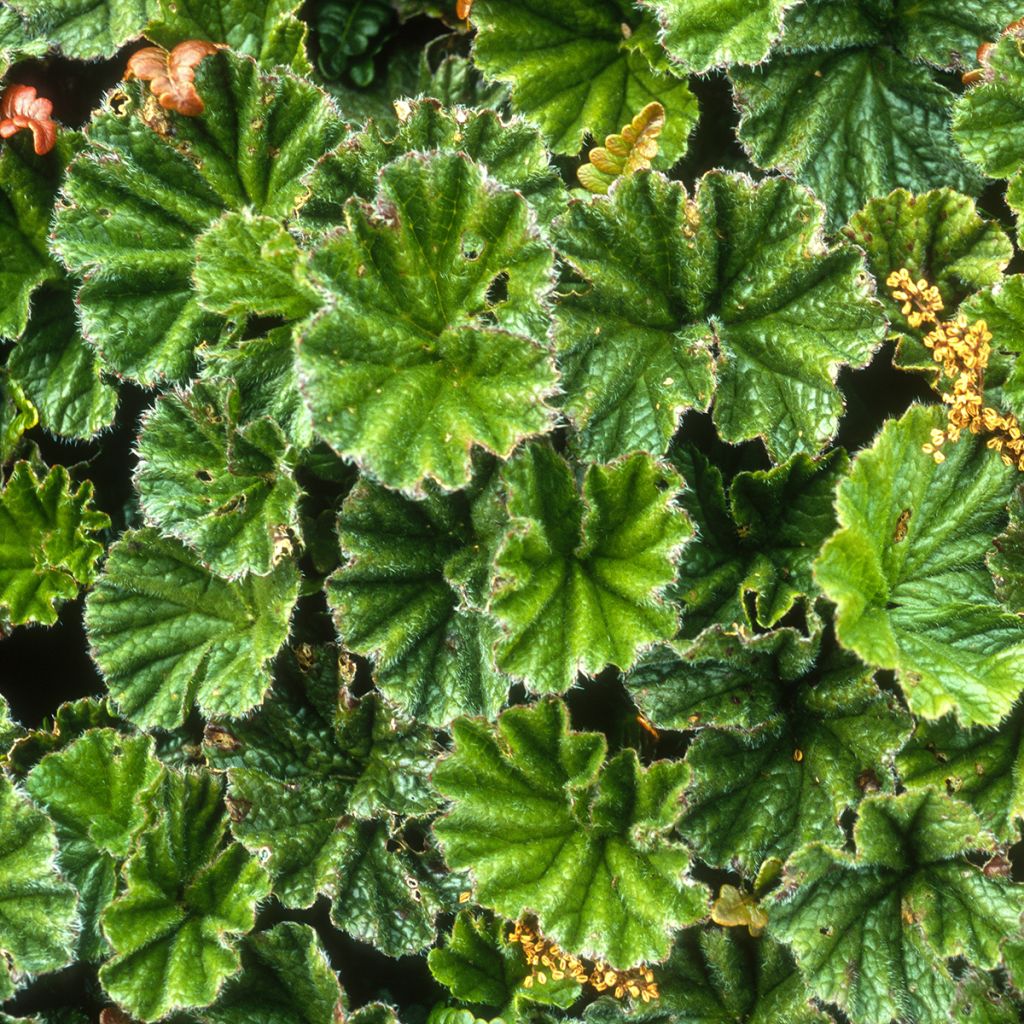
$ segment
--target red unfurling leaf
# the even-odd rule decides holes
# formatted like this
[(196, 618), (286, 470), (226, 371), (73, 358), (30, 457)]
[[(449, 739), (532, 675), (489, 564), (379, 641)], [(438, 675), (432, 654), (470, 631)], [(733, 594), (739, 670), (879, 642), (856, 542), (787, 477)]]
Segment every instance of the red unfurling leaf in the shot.
[(177, 45), (169, 52), (160, 47), (147, 47), (138, 51), (129, 59), (125, 77), (148, 81), (152, 92), (162, 106), (186, 116), (197, 116), (203, 112), (204, 104), (194, 85), (195, 67), (206, 57), (221, 47), (217, 44), (199, 40), (187, 40)]
[(0, 101), (0, 137), (7, 139), (19, 131), (27, 129), (32, 132), (35, 152), (39, 155), (47, 153), (55, 146), (57, 134), (57, 124), (51, 120), (53, 106), (50, 100), (37, 96), (36, 88), (26, 85), (12, 84), (6, 88)]

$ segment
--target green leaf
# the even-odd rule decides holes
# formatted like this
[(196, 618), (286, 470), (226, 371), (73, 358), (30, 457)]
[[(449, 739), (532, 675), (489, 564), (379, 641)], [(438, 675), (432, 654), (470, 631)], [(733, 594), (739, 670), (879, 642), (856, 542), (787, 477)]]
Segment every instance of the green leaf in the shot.
[(275, 219), (242, 212), (228, 212), (212, 225), (196, 242), (197, 265), (193, 277), (200, 305), (208, 311), (237, 320), (252, 314), (266, 317), (279, 316), (288, 320), (301, 319), (317, 308), (318, 302), (315, 294), (303, 280), (305, 257), (294, 240)]
[(0, 9), (0, 77), (5, 76), (10, 66), (25, 57), (39, 57), (44, 55), (49, 45), (47, 39), (36, 37), (13, 8), (6, 5)]
[(218, 343), (226, 329), (223, 319), (202, 309), (192, 287), (196, 239), (227, 210), (243, 210), (281, 220), (293, 214), (305, 195), (301, 179), (309, 164), (339, 141), (344, 128), (325, 95), (310, 83), (283, 72), (262, 75), (254, 61), (222, 52), (206, 58), (196, 72), (196, 88), (207, 106), (202, 117), (185, 117), (169, 111), (150, 117), (144, 104), (149, 87), (134, 81), (108, 95), (88, 128), (88, 149), (72, 164), (55, 224), (54, 249), (72, 271), (87, 278), (78, 295), (84, 332), (100, 353), (104, 368), (147, 385), (186, 378), (194, 369), (194, 348)]
[(488, 175), (503, 186), (519, 192), (536, 211), (538, 226), (543, 231), (564, 208), (567, 196), (565, 187), (550, 159), (536, 126), (520, 118), (503, 119), (493, 110), (443, 107), (436, 99), (401, 100), (397, 124), (372, 120), (358, 133), (321, 159), (307, 177), (311, 196), (301, 210), (302, 223), (322, 229), (344, 222), (344, 205), (353, 195), (372, 200), (377, 190), (379, 173), (388, 164), (409, 152), (461, 152), (486, 169)]
[(89, 730), (112, 728), (121, 730), (126, 724), (111, 713), (106, 701), (92, 697), (61, 703), (53, 715), (45, 718), (39, 727), (30, 730), (16, 740), (8, 753), (6, 768), (21, 780), (46, 755), (65, 748)]
[(0, 465), (7, 466), (23, 446), (22, 439), (24, 434), (38, 424), (38, 413), (18, 383), (12, 379), (6, 367), (0, 369)]
[(61, 865), (79, 892), (82, 929), (78, 941), (78, 956), (85, 960), (100, 960), (109, 950), (99, 930), (99, 915), (115, 896), (119, 864), (128, 856), (134, 839), (147, 824), (154, 795), (163, 778), (163, 768), (154, 755), (154, 741), (148, 736), (124, 737), (112, 729), (91, 730), (68, 746), (44, 757), (27, 776), (26, 786), (33, 799), (46, 809), (55, 823), (61, 851)]
[(642, 771), (633, 750), (624, 750), (605, 763), (605, 737), (594, 733), (569, 733), (567, 709), (560, 700), (548, 699), (533, 706), (513, 708), (502, 715), (495, 730), (479, 720), (459, 719), (453, 724), (454, 752), (437, 765), (433, 781), (454, 802), (451, 811), (434, 826), (450, 867), (471, 869), (476, 901), (512, 918), (533, 911), (544, 934), (575, 954), (603, 957), (619, 968), (668, 955), (672, 929), (699, 919), (706, 909), (702, 890), (687, 880), (688, 854), (670, 838), (679, 812), (678, 802), (689, 772), (684, 764), (660, 761)]
[(707, 349), (716, 347), (718, 385), (713, 417), (723, 439), (733, 442), (762, 436), (776, 462), (800, 451), (816, 453), (834, 436), (844, 404), (835, 384), (840, 365), (864, 366), (883, 335), (883, 321), (859, 252), (845, 243), (829, 248), (822, 233), (823, 210), (809, 193), (789, 181), (772, 178), (756, 185), (744, 177), (716, 171), (703, 176), (692, 201), (681, 185), (643, 171), (617, 184), (610, 198), (574, 204), (558, 232), (558, 250), (589, 286), (568, 290), (559, 304), (557, 336), (565, 379), (565, 408), (582, 433), (577, 444), (586, 458), (607, 459), (635, 447), (664, 452), (683, 408), (706, 406), (711, 389)]
[[(552, 254), (536, 232), (529, 207), (520, 195), (488, 181), (482, 169), (460, 154), (440, 154), (403, 157), (382, 170), (377, 198), (371, 207), (353, 200), (346, 208), (347, 228), (329, 237), (313, 258), (312, 269), (321, 282), (326, 307), (298, 339), (299, 374), (316, 430), (341, 455), (352, 459), (387, 486), (414, 492), (430, 479), (451, 490), (470, 482), (472, 448), (479, 446), (506, 458), (522, 438), (548, 430), (553, 415), (546, 403), (557, 380), (547, 344), (548, 315), (545, 302), (551, 287)], [(504, 297), (492, 294), (495, 283), (503, 283)]]
[(48, 816), (29, 802), (5, 776), (0, 776), (0, 898), (4, 911), (0, 918), (0, 947), (4, 952), (4, 961), (0, 966), (0, 998), (9, 998), (25, 973), (41, 973), (59, 969), (72, 961), (78, 920), (76, 911), (77, 897), (74, 889), (59, 873), (56, 862), (58, 848), (53, 824)]
[[(1019, 486), (1014, 489), (1007, 506), (1008, 520), (1005, 530), (992, 540), (992, 549), (987, 552), (985, 559), (992, 576), (996, 594), (1008, 609), (1018, 613), (1024, 610), (1024, 490)], [(1010, 282), (1024, 286), (1024, 278), (1010, 278)], [(1020, 293), (1022, 288), (1011, 289), (1015, 293)]]
[(607, 466), (589, 466), (583, 479), (582, 492), (577, 491), (570, 466), (546, 443), (529, 446), (503, 469), (509, 525), (494, 557), (492, 594), (488, 608), (502, 629), (496, 650), (498, 667), (538, 692), (567, 690), (581, 671), (593, 676), (609, 664), (628, 670), (644, 646), (673, 637), (676, 627), (676, 613), (662, 598), (663, 589), (674, 579), (676, 554), (693, 531), (686, 514), (672, 504), (680, 482), (674, 472), (641, 453)]
[(935, 722), (918, 722), (912, 741), (896, 760), (901, 781), (908, 790), (930, 787), (946, 791), (972, 806), (987, 829), (1003, 841), (1012, 842), (1019, 838), (1018, 822), (1024, 815), (1024, 713), (1019, 706), (996, 730), (979, 728), (963, 729), (950, 716)]
[(685, 930), (677, 940), (670, 959), (654, 971), (660, 994), (659, 999), (627, 1012), (620, 1002), (606, 997), (589, 1006), (584, 1017), (585, 1024), (619, 1024), (628, 1021), (638, 1024), (717, 1024), (830, 1024), (831, 1018), (809, 1004), (809, 994), (786, 949), (766, 936), (752, 942), (740, 938), (734, 929), (704, 928)]
[(76, 597), (80, 588), (92, 583), (103, 547), (93, 536), (110, 527), (110, 519), (92, 505), (93, 488), (90, 481), (83, 482), (74, 490), (67, 470), (62, 466), (51, 467), (41, 479), (29, 462), (17, 462), (0, 494), (0, 620), (6, 619), (15, 625), (34, 622), (50, 625), (56, 622), (58, 608), (65, 601)]
[(169, 772), (163, 785), (161, 818), (153, 828), (144, 833), (124, 869), (125, 891), (104, 911), (101, 924), (115, 954), (98, 972), (105, 991), (133, 1016), (152, 1022), (178, 1009), (207, 1006), (215, 1000), (225, 979), (236, 973), (241, 963), (236, 940), (254, 927), (257, 902), (269, 895), (269, 881), (263, 868), (237, 844), (223, 845), (226, 822), (219, 784), (208, 774)]
[(128, 531), (110, 550), (104, 572), (87, 599), (85, 616), (94, 658), (122, 715), (142, 727), (172, 728), (182, 723), (195, 702), (206, 716), (241, 715), (260, 704), (271, 682), (270, 662), (288, 637), (291, 612), (297, 597), (298, 576), (291, 564), (281, 564), (267, 577), (251, 576), (235, 583), (211, 575), (180, 542), (160, 537), (153, 529)]
[(662, 27), (661, 40), (671, 58), (689, 72), (704, 72), (716, 66), (759, 63), (767, 57), (771, 45), (781, 33), (784, 9), (791, 5), (787, 0), (687, 0), (646, 0), (644, 5), (651, 8), (658, 17)]
[(953, 94), (933, 78), (932, 72), (882, 44), (775, 58), (759, 69), (730, 69), (741, 114), (739, 138), (758, 166), (779, 170), (810, 186), (827, 207), (829, 226), (839, 228), (872, 197), (883, 196), (900, 187), (917, 193), (946, 186), (964, 193), (978, 193), (981, 185), (975, 172), (953, 150), (947, 132)]
[(9, 357), (7, 369), (39, 411), (42, 425), (53, 434), (78, 439), (89, 439), (113, 423), (117, 405), (117, 390), (102, 380), (99, 362), (95, 351), (81, 338), (71, 294), (63, 291), (41, 293), (27, 328)]
[(709, 729), (702, 730), (688, 749), (686, 759), (692, 771), (682, 828), (704, 861), (722, 867), (738, 865), (750, 877), (767, 857), (786, 857), (805, 842), (817, 841), (839, 848), (845, 840), (839, 823), (842, 813), (855, 807), (866, 791), (890, 787), (892, 758), (909, 737), (911, 722), (891, 695), (882, 693), (872, 680), (872, 672), (848, 656), (837, 656), (787, 690), (778, 681), (775, 687), (779, 722), (753, 735)]
[(503, 703), (510, 684), (492, 666), (491, 649), (496, 636), (492, 623), (480, 610), (467, 604), (450, 572), (462, 559), (481, 560), (481, 541), (472, 523), (472, 502), (462, 493), (449, 496), (432, 490), (418, 503), (364, 480), (351, 491), (338, 518), (339, 541), (347, 561), (327, 582), (328, 600), (346, 648), (375, 660), (375, 681), (384, 694), (408, 714), (441, 726), (460, 714), (480, 714), (493, 719)]
[(301, 3), (296, 0), (155, 0), (150, 0), (151, 19), (146, 29), (147, 37), (169, 49), (185, 40), (197, 39), (226, 44), (235, 51), (255, 58), (264, 69), (284, 65), (298, 74), (308, 74), (312, 69), (305, 50), (307, 27), (296, 15)]
[(856, 856), (812, 844), (787, 862), (783, 885), (769, 909), (771, 933), (791, 945), (802, 973), (815, 996), (838, 1005), (860, 1024), (888, 1024), (892, 1018), (939, 1022), (949, 1020), (950, 986), (942, 964), (946, 957), (961, 956), (982, 969), (996, 965), (1005, 936), (1018, 933), (1022, 904), (1019, 890), (1006, 880), (990, 877), (963, 857), (964, 852), (989, 846), (978, 820), (969, 808), (931, 790), (897, 796), (872, 796), (863, 800), (855, 830)]
[(11, 5), (29, 20), (30, 29), (35, 36), (44, 37), (57, 44), (66, 57), (83, 60), (112, 57), (125, 44), (141, 35), (146, 25), (149, 0), (12, 0)]
[(906, 267), (915, 281), (923, 278), (938, 287), (944, 302), (943, 316), (950, 319), (964, 299), (980, 289), (998, 283), (1012, 255), (1013, 247), (999, 223), (981, 218), (972, 199), (945, 187), (916, 196), (901, 188), (883, 198), (873, 199), (853, 217), (843, 234), (865, 249), (869, 268), (879, 285), (879, 294), (891, 323), (890, 335), (901, 339), (899, 365), (925, 366), (937, 370), (932, 354), (919, 344), (910, 344), (915, 336), (884, 283), (891, 272)]
[(893, 5), (899, 26), (899, 49), (912, 59), (925, 61), (940, 67), (962, 66), (971, 63), (980, 44), (998, 38), (999, 33), (1021, 13), (1016, 0), (897, 0)]
[(984, 561), (984, 554), (1006, 521), (1004, 510), (1017, 474), (971, 434), (949, 447), (945, 462), (937, 464), (920, 449), (943, 420), (941, 408), (914, 406), (898, 421), (888, 421), (871, 447), (859, 453), (849, 477), (839, 485), (836, 505), (840, 528), (824, 546), (813, 570), (826, 596), (836, 603), (836, 631), (840, 642), (875, 668), (894, 669), (913, 713), (932, 719), (953, 711), (962, 723), (994, 725), (1006, 716), (1024, 686), (1024, 625), (999, 607)]
[(1014, 129), (1024, 113), (1024, 58), (1019, 49), (1017, 36), (1011, 33), (999, 39), (986, 58), (986, 66), (990, 72), (981, 83), (969, 89), (957, 100), (953, 118), (953, 135), (963, 154), (989, 178), (1008, 178), (1024, 166), (1024, 146)]
[(641, 19), (634, 7), (625, 0), (564, 0), (555, 6), (540, 0), (522, 0), (513, 6), (498, 0), (479, 0), (473, 5), (472, 20), (478, 31), (473, 52), (475, 63), (489, 77), (511, 84), (513, 109), (538, 124), (554, 153), (576, 154), (587, 131), (597, 139), (617, 131), (648, 103), (657, 100), (666, 110), (666, 127), (661, 137), (661, 159), (656, 166), (669, 167), (683, 155), (690, 132), (697, 119), (697, 102), (684, 80), (670, 72), (655, 40), (653, 23)]
[(279, 427), (268, 418), (245, 422), (240, 419), (241, 396), (236, 386), (225, 382), (198, 383), (188, 392), (167, 392), (144, 417), (138, 444), (139, 465), (135, 479), (145, 519), (167, 536), (178, 538), (194, 549), (203, 563), (220, 576), (236, 577), (248, 572), (266, 576), (287, 552), (288, 532), (298, 529), (298, 487), (291, 474), (288, 442)]
[(10, 139), (0, 148), (0, 247), (5, 255), (0, 271), (0, 338), (16, 338), (23, 333), (28, 322), (31, 295), (39, 285), (60, 280), (62, 271), (48, 252), (48, 236), (55, 198), (69, 160), (80, 146), (80, 135), (61, 131), (54, 149), (42, 156), (35, 154), (30, 136), (23, 132)]
[(693, 639), (711, 625), (732, 626), (742, 623), (753, 629), (774, 627), (799, 602), (810, 608), (820, 591), (811, 574), (812, 561), (836, 525), (833, 503), (836, 485), (848, 472), (849, 460), (840, 448), (815, 461), (801, 454), (770, 470), (738, 473), (731, 483), (727, 502), (720, 471), (698, 452), (684, 452), (675, 463), (689, 483), (680, 500), (696, 527), (696, 537), (681, 553), (678, 579), (672, 590), (683, 609), (682, 636)]
[(324, 1024), (328, 1021), (342, 1020), (343, 995), (336, 975), (314, 929), (304, 924), (284, 922), (268, 930), (251, 934), (241, 943), (242, 971), (227, 982), (220, 997), (214, 1005), (198, 1015), (203, 1024), (251, 1024), (254, 1020), (264, 1024)]

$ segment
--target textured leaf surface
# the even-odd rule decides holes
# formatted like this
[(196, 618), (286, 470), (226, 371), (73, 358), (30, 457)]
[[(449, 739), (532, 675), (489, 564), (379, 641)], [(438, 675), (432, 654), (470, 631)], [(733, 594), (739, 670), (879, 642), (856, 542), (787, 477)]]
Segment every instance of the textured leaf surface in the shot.
[(250, 577), (234, 583), (221, 580), (202, 567), (180, 542), (159, 537), (155, 530), (128, 531), (110, 550), (104, 572), (87, 600), (86, 619), (95, 660), (121, 713), (139, 726), (171, 728), (181, 723), (195, 702), (206, 716), (237, 716), (259, 704), (271, 682), (269, 663), (288, 637), (290, 615), (297, 596), (298, 578), (292, 565), (284, 563), (266, 577)]
[(227, 44), (235, 51), (253, 57), (266, 69), (282, 64), (299, 74), (309, 73), (311, 67), (305, 51), (306, 25), (295, 15), (300, 5), (296, 0), (155, 0), (150, 0), (151, 19), (146, 31), (147, 37), (169, 49), (185, 40), (198, 39)]
[(480, 714), (493, 719), (503, 703), (510, 682), (492, 666), (491, 648), (496, 637), (492, 623), (480, 610), (467, 603), (451, 573), (465, 559), (481, 562), (481, 542), (472, 522), (472, 505), (463, 493), (450, 496), (431, 491), (423, 501), (415, 502), (364, 480), (349, 494), (339, 518), (339, 540), (347, 561), (328, 581), (328, 597), (338, 629), (347, 648), (375, 659), (377, 686), (406, 713), (440, 726), (460, 714)]
[(963, 193), (976, 193), (981, 188), (976, 174), (951, 148), (947, 127), (954, 94), (934, 80), (931, 72), (887, 47), (877, 46), (775, 58), (762, 68), (730, 71), (742, 115), (738, 136), (759, 166), (776, 168), (809, 185), (826, 205), (831, 227), (841, 226), (872, 197), (886, 195), (896, 187), (921, 192), (947, 185)]
[(920, 449), (941, 421), (941, 409), (914, 406), (898, 421), (887, 422), (873, 444), (856, 458), (850, 476), (839, 485), (836, 505), (841, 529), (825, 544), (813, 570), (825, 594), (837, 604), (836, 629), (840, 641), (873, 667), (894, 669), (912, 711), (928, 719), (953, 711), (962, 722), (994, 725), (1007, 714), (1024, 686), (1021, 658), (1024, 630), (1018, 619), (1002, 611), (982, 559), (1006, 521), (1004, 509), (1017, 475), (970, 434), (951, 447), (945, 462), (937, 464)]
[(113, 56), (120, 47), (141, 35), (147, 20), (148, 7), (147, 0), (13, 0), (12, 6), (28, 18), (34, 35), (47, 38), (58, 44), (65, 56), (80, 59), (106, 58)]
[(94, 536), (110, 526), (110, 519), (92, 505), (92, 484), (86, 481), (73, 490), (69, 474), (63, 466), (54, 466), (41, 478), (29, 462), (19, 462), (14, 467), (0, 495), (0, 619), (6, 618), (15, 625), (31, 622), (50, 624), (56, 622), (58, 605), (75, 597), (82, 586), (92, 582), (103, 548)]
[(787, 862), (784, 887), (769, 910), (771, 932), (790, 945), (814, 995), (837, 1004), (862, 1024), (889, 1024), (890, 1019), (912, 1014), (914, 1020), (933, 1021), (947, 1020), (951, 989), (941, 961), (957, 953), (981, 968), (997, 963), (1003, 938), (1018, 931), (1022, 904), (1019, 890), (1005, 880), (989, 877), (963, 857), (963, 851), (985, 845), (977, 818), (966, 806), (929, 791), (893, 797), (871, 796), (862, 803), (855, 831), (856, 857), (811, 845)]
[(202, 562), (220, 576), (234, 577), (250, 572), (266, 576), (280, 559), (279, 545), (287, 540), (289, 530), (298, 529), (298, 487), (286, 462), (291, 460), (287, 441), (278, 425), (268, 418), (245, 422), (240, 418), (242, 399), (238, 389), (229, 383), (196, 384), (189, 392), (168, 392), (144, 418), (139, 443), (139, 466), (136, 477), (141, 506), (148, 522), (194, 548)]
[(662, 41), (672, 59), (690, 72), (702, 72), (719, 65), (757, 64), (767, 56), (771, 43), (780, 33), (786, 0), (645, 0), (658, 17), (663, 29)]
[(882, 321), (859, 253), (844, 244), (830, 249), (823, 240), (821, 207), (803, 188), (777, 178), (755, 185), (742, 176), (714, 172), (704, 176), (692, 201), (681, 185), (643, 171), (617, 185), (610, 199), (574, 204), (558, 233), (558, 250), (589, 284), (564, 296), (559, 305), (557, 334), (568, 413), (581, 431), (579, 446), (588, 458), (607, 459), (635, 447), (664, 452), (683, 408), (705, 406), (710, 393), (707, 348), (716, 344), (718, 385), (713, 417), (723, 439), (735, 441), (762, 436), (777, 461), (799, 451), (817, 452), (834, 435), (843, 404), (834, 382), (841, 364), (864, 365), (882, 336)]
[(117, 390), (101, 379), (100, 366), (96, 353), (82, 338), (79, 332), (75, 310), (69, 292), (41, 292), (28, 327), (9, 357), (8, 370), (38, 410), (42, 425), (53, 434), (79, 439), (90, 438), (113, 422), (117, 404)]
[(620, 132), (606, 136), (604, 146), (596, 146), (589, 151), (587, 162), (578, 167), (577, 176), (580, 182), (588, 191), (599, 194), (607, 194), (613, 182), (622, 176), (628, 176), (642, 169), (650, 169), (658, 151), (658, 138), (664, 128), (665, 118), (664, 108), (656, 101), (645, 106)]
[(207, 106), (202, 117), (184, 117), (173, 112), (147, 114), (145, 86), (135, 81), (108, 96), (88, 128), (89, 147), (71, 167), (56, 225), (54, 247), (71, 270), (88, 278), (79, 293), (83, 328), (102, 356), (105, 368), (146, 384), (185, 378), (194, 367), (193, 350), (202, 342), (213, 345), (225, 330), (222, 319), (201, 309), (192, 288), (196, 238), (227, 210), (244, 209), (280, 220), (289, 216), (304, 196), (301, 178), (310, 164), (339, 140), (343, 127), (328, 100), (316, 87), (287, 73), (261, 74), (253, 61), (221, 52), (204, 60), (196, 72), (196, 88)]
[[(549, 321), (544, 301), (551, 287), (552, 252), (540, 240), (523, 197), (489, 182), (480, 168), (459, 154), (399, 158), (382, 172), (379, 192), (372, 208), (353, 201), (347, 208), (347, 229), (330, 237), (313, 258), (313, 272), (321, 278), (326, 307), (298, 340), (299, 373), (317, 431), (340, 454), (354, 459), (387, 486), (414, 491), (429, 478), (450, 489), (470, 481), (470, 450), (477, 445), (506, 457), (522, 438), (547, 430), (552, 418), (546, 403), (556, 381), (545, 337)], [(505, 298), (491, 295), (496, 278), (504, 282)]]
[(14, 458), (22, 444), (23, 434), (38, 424), (38, 412), (29, 400), (19, 384), (10, 377), (6, 367), (0, 370), (0, 460), (7, 465)]
[(5, 777), (0, 777), (0, 941), (6, 960), (0, 970), (0, 993), (4, 999), (13, 994), (12, 971), (38, 973), (60, 969), (72, 960), (77, 920), (75, 889), (62, 878), (56, 866), (57, 842), (53, 824), (47, 815), (37, 808)]
[(578, 493), (569, 465), (547, 444), (536, 444), (527, 449), (503, 469), (509, 526), (494, 559), (494, 582), (489, 608), (503, 630), (496, 649), (498, 668), (525, 681), (534, 691), (563, 691), (575, 682), (578, 671), (594, 675), (610, 663), (626, 670), (643, 647), (672, 637), (676, 627), (676, 614), (660, 595), (674, 577), (674, 556), (693, 531), (685, 514), (671, 504), (680, 480), (672, 471), (640, 453), (608, 466), (590, 466)]
[(802, 454), (771, 470), (739, 473), (732, 481), (727, 502), (720, 471), (697, 452), (685, 454), (676, 462), (689, 484), (680, 500), (696, 527), (696, 538), (683, 550), (673, 593), (683, 608), (683, 636), (693, 638), (712, 624), (728, 627), (741, 622), (754, 629), (774, 627), (800, 600), (812, 605), (819, 591), (810, 569), (821, 545), (836, 527), (833, 503), (836, 484), (845, 476), (849, 462), (841, 449), (822, 457), (817, 463)]
[(4, 6), (0, 11), (0, 76), (6, 75), (9, 66), (24, 57), (38, 57), (44, 55), (49, 45), (46, 39), (35, 36), (24, 21), (12, 7)]
[(601, 734), (568, 732), (568, 716), (562, 702), (548, 699), (530, 708), (514, 708), (502, 714), (496, 730), (473, 719), (458, 719), (453, 726), (455, 752), (438, 764), (433, 777), (440, 790), (454, 802), (451, 812), (434, 826), (450, 866), (472, 870), (476, 901), (510, 917), (535, 911), (542, 931), (570, 951), (606, 957), (614, 966), (627, 967), (641, 960), (664, 958), (669, 950), (669, 930), (700, 918), (705, 908), (701, 890), (687, 881), (688, 854), (669, 837), (678, 813), (678, 799), (688, 775), (685, 765), (661, 761), (642, 771), (632, 750), (625, 750), (603, 765), (606, 745)]
[(237, 938), (253, 929), (257, 902), (269, 894), (269, 881), (263, 868), (237, 844), (222, 847), (226, 823), (219, 785), (209, 775), (169, 773), (164, 782), (161, 816), (156, 826), (145, 833), (124, 869), (126, 888), (102, 915), (103, 929), (116, 954), (100, 970), (100, 979), (107, 993), (129, 1012), (144, 1021), (154, 1021), (177, 1009), (206, 1006), (214, 1001), (225, 979), (239, 970)]
[(119, 864), (128, 856), (133, 840), (147, 823), (155, 793), (163, 777), (163, 768), (154, 755), (153, 739), (145, 736), (124, 737), (110, 728), (90, 731), (67, 747), (45, 756), (27, 777), (26, 786), (33, 799), (48, 812), (56, 825), (62, 867), (79, 892), (82, 929), (78, 949), (80, 959), (99, 960), (109, 951), (99, 929), (99, 914), (115, 897)]
[(652, 100), (661, 102), (667, 113), (666, 129), (662, 136), (663, 166), (669, 166), (682, 156), (697, 114), (696, 101), (685, 82), (661, 66), (653, 38), (653, 25), (642, 20), (626, 0), (567, 0), (555, 6), (539, 0), (525, 0), (512, 6), (497, 0), (480, 0), (473, 8), (473, 22), (478, 29), (473, 58), (485, 75), (511, 84), (513, 105), (517, 111), (540, 125), (554, 153), (576, 154), (586, 131), (599, 139), (617, 130)]

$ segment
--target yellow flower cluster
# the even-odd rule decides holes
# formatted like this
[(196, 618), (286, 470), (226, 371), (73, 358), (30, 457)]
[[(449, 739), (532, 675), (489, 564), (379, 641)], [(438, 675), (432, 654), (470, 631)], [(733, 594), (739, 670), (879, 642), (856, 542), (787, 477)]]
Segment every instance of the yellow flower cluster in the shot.
[(937, 288), (923, 279), (915, 282), (906, 267), (890, 274), (887, 283), (912, 328), (928, 324), (933, 326), (923, 341), (941, 366), (943, 374), (952, 384), (952, 390), (942, 393), (942, 400), (949, 406), (946, 430), (933, 429), (931, 439), (922, 448), (938, 462), (945, 461), (941, 447), (948, 441), (956, 442), (965, 428), (973, 434), (988, 434), (987, 447), (998, 452), (1005, 463), (1024, 471), (1024, 443), (1019, 422), (1013, 414), (1005, 414), (984, 405), (984, 374), (990, 358), (992, 335), (983, 319), (970, 324), (961, 313), (952, 321), (940, 321), (937, 315), (944, 306)]
[(559, 945), (543, 937), (533, 926), (518, 921), (509, 937), (509, 941), (520, 944), (527, 963), (533, 971), (524, 981), (524, 986), (530, 988), (535, 983), (546, 984), (549, 977), (553, 980), (569, 978), (583, 985), (589, 985), (598, 992), (612, 991), (617, 999), (628, 996), (648, 1002), (659, 997), (658, 988), (650, 969), (641, 965), (624, 970), (615, 969), (603, 961), (596, 961), (589, 970), (582, 959), (561, 949)]

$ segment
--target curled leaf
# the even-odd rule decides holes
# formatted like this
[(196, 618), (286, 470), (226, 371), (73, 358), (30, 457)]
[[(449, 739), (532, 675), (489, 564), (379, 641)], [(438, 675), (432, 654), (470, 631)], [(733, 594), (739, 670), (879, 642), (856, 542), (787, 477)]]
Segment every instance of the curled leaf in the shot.
[(718, 898), (713, 902), (711, 909), (711, 918), (716, 924), (727, 927), (746, 926), (752, 938), (762, 934), (768, 922), (768, 915), (758, 904), (756, 897), (752, 894), (742, 892), (734, 886), (726, 884), (721, 887)]
[(50, 100), (38, 96), (35, 87), (13, 83), (6, 88), (0, 101), (0, 137), (9, 138), (19, 131), (27, 129), (32, 132), (35, 154), (42, 155), (48, 153), (56, 144), (57, 126), (51, 119), (53, 106)]
[(204, 58), (214, 53), (220, 47), (216, 44), (200, 40), (185, 40), (168, 52), (161, 47), (147, 47), (133, 54), (127, 65), (126, 78), (136, 78), (150, 83), (151, 92), (162, 106), (185, 116), (197, 116), (203, 113), (205, 106), (195, 87), (194, 81), (195, 69)]
[(652, 102), (645, 106), (620, 133), (606, 136), (604, 147), (594, 147), (588, 155), (589, 162), (578, 168), (577, 175), (584, 188), (593, 193), (606, 194), (613, 183), (618, 177), (631, 175), (639, 170), (650, 168), (658, 152), (658, 138), (665, 124), (665, 109), (660, 102)]

